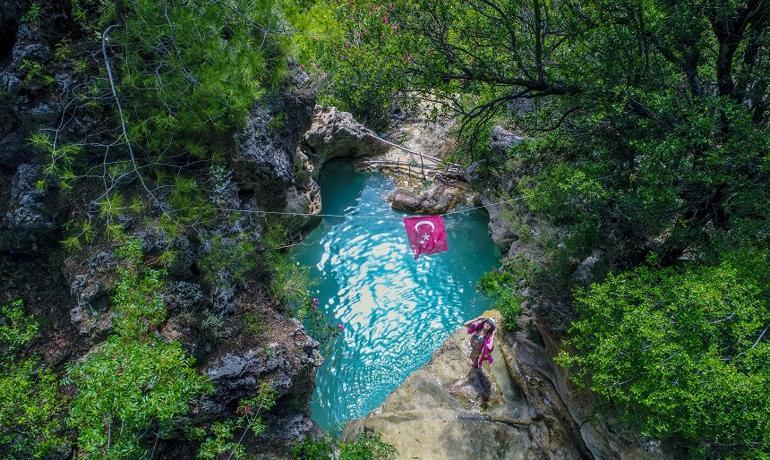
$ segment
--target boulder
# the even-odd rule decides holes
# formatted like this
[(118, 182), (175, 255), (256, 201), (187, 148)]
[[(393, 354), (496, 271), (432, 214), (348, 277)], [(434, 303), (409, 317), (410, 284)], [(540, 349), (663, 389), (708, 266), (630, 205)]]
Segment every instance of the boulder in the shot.
[(309, 128), (313, 116), (314, 94), (305, 74), (298, 66), (292, 64), (286, 89), (279, 96), (260, 103), (249, 112), (245, 128), (234, 136), (235, 146), (231, 156), (231, 164), (236, 177), (243, 187), (257, 192), (261, 204), (271, 208), (281, 208), (285, 203), (285, 194), (279, 193), (294, 183), (294, 169), (293, 158), (301, 140), (302, 134)]
[(450, 184), (440, 181), (434, 181), (429, 188), (421, 192), (416, 193), (410, 189), (403, 187), (398, 187), (389, 195), (388, 199), (391, 203), (392, 209), (403, 212), (427, 214), (440, 214), (445, 213), (464, 201), (467, 194), (466, 188), (456, 184)]
[(583, 286), (587, 286), (601, 277), (606, 273), (608, 269), (603, 250), (595, 250), (579, 264), (572, 274), (573, 281)]
[(319, 166), (330, 159), (340, 157), (354, 157), (364, 155), (376, 155), (383, 154), (390, 149), (389, 145), (373, 135), (371, 131), (355, 120), (351, 113), (340, 111), (335, 107), (317, 106), (311, 126), (303, 136), (303, 143), (310, 155), (314, 159), (314, 163)]
[(491, 142), (490, 146), (493, 153), (500, 156), (506, 155), (509, 149), (524, 140), (524, 138), (500, 126), (495, 126), (492, 131), (491, 138)]
[(290, 151), (287, 147), (288, 140), (276, 137), (268, 130), (268, 123), (275, 118), (270, 109), (262, 106), (258, 106), (249, 112), (245, 128), (236, 135), (236, 147), (232, 157), (233, 167), (237, 176), (245, 185), (258, 189), (270, 186), (274, 190), (286, 188), (293, 180), (293, 166), (291, 162)]
[(204, 293), (202, 287), (197, 283), (185, 281), (172, 281), (168, 283), (168, 288), (162, 295), (168, 311), (172, 313), (182, 312), (187, 313), (197, 310), (204, 303)]
[(108, 302), (108, 297), (115, 283), (117, 273), (118, 259), (111, 251), (102, 251), (96, 253), (84, 260), (75, 256), (67, 258), (62, 266), (62, 273), (70, 288), (70, 295), (76, 306), (70, 310), (70, 320), (81, 335), (96, 339), (110, 328), (113, 314), (107, 310)]
[(44, 63), (51, 59), (52, 53), (51, 47), (44, 41), (41, 33), (29, 25), (24, 23), (18, 30), (15, 43), (11, 52), (11, 68), (25, 72), (23, 68), (25, 61), (30, 62)]
[(28, 142), (19, 132), (13, 132), (0, 140), (0, 166), (11, 168), (16, 168), (32, 157), (33, 151)]
[(501, 199), (494, 199), (488, 196), (483, 195), (478, 198), (480, 205), (484, 205), (489, 217), (489, 224), (488, 224), (490, 236), (493, 241), (504, 255), (508, 252), (513, 242), (517, 240), (518, 236), (514, 229), (513, 222), (508, 214), (512, 212), (511, 206), (506, 203), (500, 203)]
[(243, 348), (218, 351), (204, 366), (203, 371), (211, 380), (214, 390), (211, 394), (204, 396), (198, 404), (196, 418), (202, 421), (219, 419), (233, 415), (240, 399), (254, 396), (261, 385), (268, 384), (275, 390), (277, 399), (287, 398), (299, 401), (294, 410), (266, 417), (270, 421), (265, 437), (285, 445), (305, 436), (313, 426), (306, 412), (314, 383), (316, 369), (324, 362), (318, 350), (320, 344), (309, 336), (297, 320), (289, 320), (276, 313), (266, 314), (269, 334), (274, 332), (280, 336), (267, 337), (267, 344), (248, 345)]

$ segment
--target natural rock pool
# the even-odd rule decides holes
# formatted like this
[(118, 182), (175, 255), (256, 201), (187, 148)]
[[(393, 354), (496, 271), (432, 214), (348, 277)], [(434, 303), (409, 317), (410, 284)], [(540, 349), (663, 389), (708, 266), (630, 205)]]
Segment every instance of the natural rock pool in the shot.
[(420, 257), (416, 262), (409, 249), (402, 221), (404, 215), (391, 210), (385, 196), (394, 188), (391, 180), (377, 173), (356, 173), (345, 161), (331, 161), (320, 172), (319, 182), (322, 192), (324, 214), (344, 215), (346, 217), (325, 217), (321, 223), (293, 253), (296, 261), (309, 267), (311, 276), (319, 281), (313, 293), (320, 301), (319, 306), (333, 324), (342, 323), (344, 328), (325, 355), (325, 362), (317, 374), (317, 385), (312, 400), (312, 418), (323, 428), (336, 434), (349, 419), (364, 416), (379, 405), (415, 370), (428, 361), (433, 351), (466, 320), (478, 315), (489, 307), (489, 301), (475, 290), (479, 277), (496, 265), (500, 254), (488, 235), (488, 220), (484, 211), (476, 210), (450, 215), (445, 218), (449, 250), (440, 254)]

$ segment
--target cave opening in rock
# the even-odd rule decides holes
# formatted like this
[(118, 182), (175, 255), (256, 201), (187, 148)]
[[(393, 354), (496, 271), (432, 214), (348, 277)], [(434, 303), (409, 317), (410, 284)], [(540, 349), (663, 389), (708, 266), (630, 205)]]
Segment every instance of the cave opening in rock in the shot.
[(319, 176), (324, 214), (344, 215), (346, 217), (325, 217), (321, 223), (292, 254), (296, 261), (309, 267), (313, 278), (319, 281), (312, 294), (319, 299), (319, 307), (333, 324), (342, 324), (342, 331), (324, 352), (325, 363), (317, 372), (317, 385), (312, 400), (312, 417), (321, 427), (335, 434), (349, 419), (363, 416), (376, 407), (414, 371), (430, 359), (432, 352), (466, 320), (489, 308), (490, 302), (475, 290), (479, 276), (498, 265), (499, 252), (488, 235), (488, 217), (483, 211), (477, 210), (446, 216), (449, 251), (415, 260), (409, 250), (402, 220), (404, 214), (393, 211), (385, 198), (393, 189), (392, 180), (378, 173), (357, 173), (345, 160), (333, 160), (325, 165)]

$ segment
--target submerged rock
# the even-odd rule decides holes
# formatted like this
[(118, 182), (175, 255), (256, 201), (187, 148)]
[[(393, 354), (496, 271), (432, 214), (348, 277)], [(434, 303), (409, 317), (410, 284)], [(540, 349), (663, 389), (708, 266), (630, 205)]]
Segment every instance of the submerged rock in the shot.
[(343, 430), (343, 439), (351, 439), (361, 433), (374, 431), (382, 435), (383, 440), (395, 446), (401, 458), (506, 459), (559, 458), (674, 458), (657, 443), (644, 440), (616, 423), (596, 414), (591, 396), (578, 393), (567, 380), (565, 372), (553, 364), (551, 358), (557, 350), (556, 344), (541, 332), (526, 312), (519, 321), (519, 330), (498, 335), (491, 365), (485, 363), (483, 371), (473, 370), (467, 365), (468, 341), (464, 328), (453, 334), (434, 354), (429, 362), (413, 374), (379, 407), (364, 418), (351, 421)]

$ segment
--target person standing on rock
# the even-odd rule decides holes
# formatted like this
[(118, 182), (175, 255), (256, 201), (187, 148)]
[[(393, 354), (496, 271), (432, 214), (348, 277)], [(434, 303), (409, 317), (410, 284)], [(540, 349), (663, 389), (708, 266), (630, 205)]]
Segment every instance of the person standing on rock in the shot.
[(488, 361), (490, 364), (494, 361), (491, 355), (494, 348), (494, 337), (497, 331), (497, 326), (494, 319), (480, 316), (465, 323), (464, 326), (467, 327), (467, 332), (470, 336), (470, 346), (471, 350), (468, 359), (469, 365), (474, 368), (480, 369), (484, 361)]

